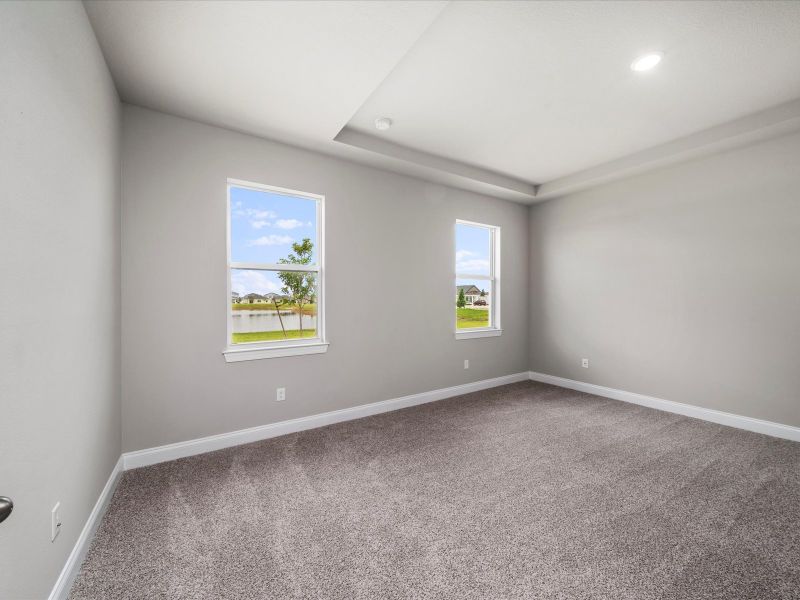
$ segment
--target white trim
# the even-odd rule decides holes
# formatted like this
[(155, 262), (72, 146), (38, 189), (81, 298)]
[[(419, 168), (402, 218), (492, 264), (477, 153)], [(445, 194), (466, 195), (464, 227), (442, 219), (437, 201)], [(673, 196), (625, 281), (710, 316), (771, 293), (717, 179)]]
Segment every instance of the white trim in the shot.
[(542, 183), (537, 187), (534, 200), (536, 202), (569, 194), (687, 160), (695, 159), (770, 139), (800, 130), (800, 98), (672, 140), (622, 157)]
[(75, 544), (49, 596), (49, 600), (65, 600), (68, 596), (72, 585), (78, 573), (97, 529), (106, 510), (123, 470), (123, 457), (120, 456), (112, 471)]
[[(500, 300), (501, 294), (500, 276), (501, 254), (501, 226), (492, 225), (460, 219), (456, 219), (454, 230), (454, 252), (458, 253), (457, 240), (457, 233), (458, 225), (488, 229), (490, 234), (490, 267), (488, 276), (455, 272), (455, 284), (458, 289), (458, 279), (465, 280), (473, 279), (480, 280), (490, 281), (489, 320), (490, 327), (486, 328), (457, 330), (457, 316), (456, 319), (456, 339), (466, 339), (498, 336), (502, 333), (501, 320), (501, 304)], [(476, 335), (467, 335), (472, 331)], [(458, 263), (454, 259), (454, 264)]]
[(373, 403), (187, 441), (122, 454), (115, 465), (49, 596), (49, 600), (65, 600), (78, 573), (92, 540), (116, 488), (122, 471), (146, 466), (337, 423), (383, 413), (527, 380), (537, 381), (712, 422), (794, 441), (800, 441), (800, 428), (671, 401), (531, 371), (503, 376)]
[(317, 335), (323, 343), (328, 343), (326, 329), (326, 317), (325, 310), (327, 299), (325, 288), (326, 273), (325, 264), (325, 232), (326, 228), (325, 221), (325, 196), (320, 196), (317, 206), (317, 256), (318, 262), (316, 310), (316, 321)]
[[(420, 165), (422, 172), (412, 167), (412, 172), (419, 176), (481, 193), (527, 203), (533, 202), (536, 192), (536, 185), (489, 170), (409, 148), (387, 141), (385, 137), (380, 137), (360, 132), (346, 126), (335, 136), (334, 141), (389, 157), (390, 164)], [(408, 168), (399, 171), (408, 174)]]
[(123, 471), (239, 445), (350, 420), (361, 418), (509, 384), (529, 380), (527, 371), (515, 374), (474, 382), (373, 403), (246, 429), (133, 452), (123, 453), (115, 465), (49, 596), (48, 600), (66, 600), (99, 525), (112, 497)]
[(228, 184), (237, 187), (250, 189), (258, 191), (262, 191), (295, 197), (296, 196), (302, 197), (313, 200), (324, 200), (324, 195), (312, 193), (269, 185), (232, 178), (227, 178)]
[(122, 454), (125, 470), (136, 468), (195, 455), (302, 431), (436, 401), (499, 386), (529, 380), (528, 372), (523, 372), (469, 383), (329, 412), (289, 420), (212, 436)]
[(318, 341), (310, 343), (269, 347), (259, 346), (247, 348), (245, 344), (240, 344), (234, 347), (229, 347), (223, 352), (226, 362), (235, 362), (302, 355), (326, 353), (329, 345), (330, 344)]
[(501, 318), (501, 226), (494, 226), (492, 230), (492, 241), (493, 245), (492, 264), (492, 273), (493, 279), (490, 294), (490, 308), (493, 313), (491, 324), (492, 328), (502, 331)]
[(231, 343), (233, 330), (232, 321), (233, 320), (232, 313), (232, 289), (231, 260), (231, 185), (232, 181), (229, 177), (226, 182), (226, 275), (226, 301), (225, 305), (226, 309), (226, 346)]
[(349, 127), (343, 128), (334, 139), (339, 142), (375, 153), (386, 158), (390, 169), (446, 184), (527, 204), (532, 204), (680, 162), (718, 153), (773, 138), (800, 130), (800, 100), (796, 99), (653, 147), (545, 182), (533, 182), (514, 179), (488, 170), (394, 144), (381, 137), (356, 131)]
[(495, 227), (494, 225), (462, 219), (456, 219), (456, 223), (474, 227), (485, 228), (491, 228)]
[[(226, 183), (226, 315), (226, 346), (222, 353), (227, 362), (235, 362), (311, 354), (326, 353), (328, 344), (325, 327), (325, 278), (324, 261), (325, 199), (323, 195), (288, 189), (231, 178), (227, 178)], [(231, 269), (316, 272), (317, 289), (316, 296), (316, 337), (298, 344), (282, 340), (272, 341), (252, 342), (244, 344), (231, 345), (233, 333)], [(312, 265), (286, 265), (271, 263), (231, 262), (231, 209), (230, 194), (232, 186), (301, 198), (315, 202), (317, 219), (316, 234), (316, 252), (318, 264)]]
[(320, 268), (316, 265), (308, 265), (285, 263), (261, 263), (239, 262), (230, 262), (230, 269), (249, 270), (260, 270), (284, 272), (290, 271), (301, 272), (318, 272)]
[(800, 441), (800, 428), (773, 422), (677, 402), (569, 379), (531, 371), (529, 375), (531, 380), (537, 381), (630, 403), (678, 414), (736, 428), (794, 441)]
[(503, 330), (498, 328), (488, 328), (486, 329), (464, 329), (455, 332), (455, 339), (468, 339), (500, 336)]

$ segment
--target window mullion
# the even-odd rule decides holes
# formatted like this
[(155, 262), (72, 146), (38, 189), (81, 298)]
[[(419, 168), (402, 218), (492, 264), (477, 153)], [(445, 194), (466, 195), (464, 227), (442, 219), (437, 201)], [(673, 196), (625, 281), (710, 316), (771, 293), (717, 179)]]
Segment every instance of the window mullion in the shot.
[(235, 262), (230, 262), (229, 268), (234, 269), (255, 270), (278, 271), (314, 272), (319, 272), (321, 268), (317, 265), (305, 265), (289, 263), (284, 264), (280, 263), (257, 263)]

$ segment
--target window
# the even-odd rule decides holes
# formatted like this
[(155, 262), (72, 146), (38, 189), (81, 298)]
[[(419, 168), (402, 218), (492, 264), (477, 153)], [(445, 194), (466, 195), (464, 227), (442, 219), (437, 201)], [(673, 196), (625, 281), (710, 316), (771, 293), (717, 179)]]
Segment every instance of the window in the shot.
[(324, 335), (323, 196), (228, 179), (227, 342), (224, 354), (227, 362), (325, 352), (327, 348)]
[(456, 224), (455, 239), (455, 334), (457, 339), (496, 336), (501, 335), (500, 319), (500, 227), (458, 220)]

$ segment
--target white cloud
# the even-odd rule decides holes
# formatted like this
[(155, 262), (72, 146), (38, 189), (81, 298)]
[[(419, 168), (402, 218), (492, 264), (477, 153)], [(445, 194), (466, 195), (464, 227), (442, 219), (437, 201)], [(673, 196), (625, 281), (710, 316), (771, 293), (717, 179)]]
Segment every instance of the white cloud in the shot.
[(254, 240), (250, 240), (248, 243), (249, 246), (262, 246), (285, 245), (292, 243), (294, 239), (287, 235), (283, 235), (270, 234), (270, 235), (261, 237)]
[(488, 273), (490, 265), (489, 260), (478, 258), (469, 258), (479, 256), (477, 252), (466, 250), (458, 250), (456, 253), (456, 272), (458, 273), (477, 274)]
[(242, 203), (238, 200), (233, 206), (232, 214), (235, 218), (246, 217), (253, 228), (260, 229), (266, 226), (270, 226), (268, 219), (274, 219), (278, 216), (275, 212), (268, 210), (261, 210), (253, 208), (241, 208)]
[(458, 250), (456, 253), (456, 261), (462, 261), (464, 258), (475, 255), (475, 253), (467, 250)]
[(456, 273), (477, 274), (488, 273), (490, 264), (488, 260), (484, 259), (470, 259), (466, 260), (457, 261), (456, 266)]
[(249, 216), (255, 219), (272, 219), (277, 217), (276, 213), (272, 211), (266, 210), (248, 209), (248, 216)]
[(267, 276), (261, 271), (235, 270), (231, 273), (231, 290), (238, 293), (242, 296), (249, 293), (257, 293), (263, 295), (271, 292), (280, 293), (280, 286), (273, 281), (269, 280)]
[(302, 227), (304, 223), (296, 219), (279, 219), (274, 224), (277, 228), (290, 230), (295, 228)]

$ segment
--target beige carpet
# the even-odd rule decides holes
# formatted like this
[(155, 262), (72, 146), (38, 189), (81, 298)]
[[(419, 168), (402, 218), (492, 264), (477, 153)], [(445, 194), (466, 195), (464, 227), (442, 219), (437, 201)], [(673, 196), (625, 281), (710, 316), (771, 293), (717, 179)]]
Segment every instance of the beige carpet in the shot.
[(115, 494), (72, 591), (72, 599), (296, 599), (303, 598), (352, 599), (696, 599), (800, 599), (800, 444), (789, 442), (538, 383), (525, 382), (382, 415), (127, 472)]

